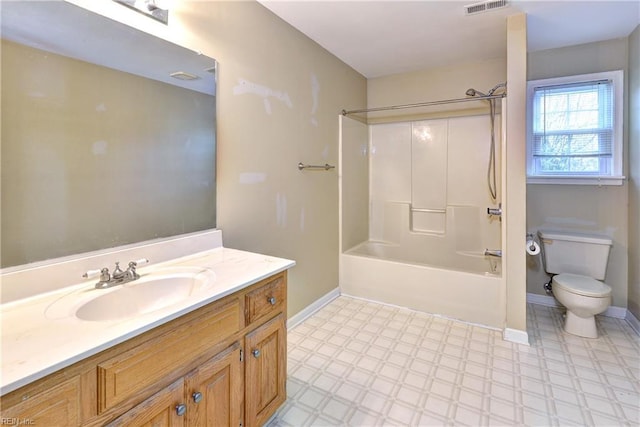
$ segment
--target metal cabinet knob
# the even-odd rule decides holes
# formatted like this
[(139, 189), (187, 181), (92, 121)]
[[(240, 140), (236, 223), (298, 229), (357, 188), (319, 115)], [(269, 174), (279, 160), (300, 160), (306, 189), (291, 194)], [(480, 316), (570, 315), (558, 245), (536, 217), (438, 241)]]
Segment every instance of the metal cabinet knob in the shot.
[(276, 303), (276, 298), (272, 296), (273, 297), (268, 297), (267, 300), (271, 305), (275, 305)]
[(258, 358), (260, 355), (260, 351), (259, 349), (255, 349), (252, 351), (252, 355), (256, 358)]
[(202, 400), (203, 396), (201, 392), (194, 392), (192, 395), (193, 401), (196, 403), (198, 403)]
[(184, 404), (178, 404), (180, 405), (176, 405), (176, 412), (178, 416), (184, 416), (187, 410), (187, 406)]

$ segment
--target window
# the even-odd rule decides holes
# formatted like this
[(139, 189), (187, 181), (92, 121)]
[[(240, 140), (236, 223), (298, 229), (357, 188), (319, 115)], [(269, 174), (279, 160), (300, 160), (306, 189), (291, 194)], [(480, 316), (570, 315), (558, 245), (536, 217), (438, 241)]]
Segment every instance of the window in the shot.
[(527, 167), (528, 183), (592, 184), (601, 185), (621, 185), (624, 178), (622, 174), (622, 129), (623, 71), (601, 73), (532, 81), (528, 82), (528, 120)]

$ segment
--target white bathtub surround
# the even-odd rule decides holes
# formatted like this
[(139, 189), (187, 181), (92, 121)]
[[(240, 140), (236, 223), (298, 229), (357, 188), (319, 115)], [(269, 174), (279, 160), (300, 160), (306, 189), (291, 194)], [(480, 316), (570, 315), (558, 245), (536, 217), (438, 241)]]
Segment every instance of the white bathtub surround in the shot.
[[(500, 222), (491, 220), (486, 214), (486, 208), (493, 205), (487, 195), (486, 172), (490, 141), (491, 141), (488, 115), (472, 116), (398, 123), (370, 125), (370, 164), (369, 179), (370, 185), (369, 240), (390, 242), (404, 244), (404, 240), (420, 235), (430, 251), (436, 241), (457, 247), (461, 251), (482, 251), (486, 248), (501, 249)], [(500, 158), (500, 131), (496, 133), (498, 163)], [(500, 115), (497, 120), (499, 130)], [(349, 169), (354, 165), (346, 164)]]
[(340, 254), (340, 287), (342, 293), (371, 300), (379, 301), (428, 313), (440, 314), (452, 318), (500, 329), (504, 327), (505, 314), (503, 281), (500, 276), (488, 274), (476, 274), (424, 265), (358, 255)]
[[(340, 162), (340, 291), (345, 294), (445, 316), (503, 330), (506, 317), (506, 291), (500, 258), (485, 256), (485, 249), (502, 251), (502, 225), (498, 217), (487, 215), (487, 207), (498, 208), (498, 202), (491, 199), (487, 186), (487, 171), (491, 140), (490, 116), (474, 110), (474, 114), (424, 120), (366, 125), (346, 117), (341, 119)], [(502, 120), (498, 114), (496, 124), (496, 181), (501, 184)], [(370, 148), (365, 152), (359, 149), (368, 130)]]
[[(193, 267), (212, 270), (216, 280), (212, 286), (170, 306), (132, 318), (107, 321), (86, 321), (78, 319), (71, 311), (66, 317), (58, 313), (52, 318), (48, 309), (63, 298), (72, 298), (91, 292), (100, 292), (104, 290), (94, 288), (95, 279), (87, 281), (40, 295), (36, 295), (9, 303), (1, 304), (0, 309), (2, 333), (2, 347), (0, 393), (5, 394), (35, 380), (151, 329), (295, 265), (293, 261), (221, 247), (215, 248), (139, 269), (138, 273), (143, 277), (165, 267)], [(126, 252), (133, 259), (148, 255), (144, 251), (133, 254)], [(110, 264), (113, 258), (108, 258)]]
[(486, 257), (482, 251), (475, 250), (456, 250), (455, 246), (449, 245), (443, 238), (439, 243), (437, 240), (430, 242), (421, 239), (417, 236), (400, 244), (387, 242), (369, 241), (359, 244), (344, 253), (349, 255), (370, 257), (414, 264), (478, 274), (499, 276), (501, 271), (501, 258)]

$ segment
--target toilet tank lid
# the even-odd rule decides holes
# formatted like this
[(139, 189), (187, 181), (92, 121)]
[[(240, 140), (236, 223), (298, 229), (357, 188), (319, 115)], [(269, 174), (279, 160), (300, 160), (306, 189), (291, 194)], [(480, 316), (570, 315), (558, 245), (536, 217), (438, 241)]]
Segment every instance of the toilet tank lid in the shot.
[(538, 232), (540, 237), (544, 239), (555, 240), (568, 241), (584, 243), (602, 244), (612, 246), (612, 239), (607, 236), (595, 234), (589, 234), (574, 232), (570, 232), (551, 230), (539, 230)]

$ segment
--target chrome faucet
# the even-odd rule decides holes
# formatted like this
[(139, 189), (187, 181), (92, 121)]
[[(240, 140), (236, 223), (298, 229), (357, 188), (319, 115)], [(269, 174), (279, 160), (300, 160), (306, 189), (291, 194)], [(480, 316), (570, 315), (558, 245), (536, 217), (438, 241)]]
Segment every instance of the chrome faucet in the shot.
[(109, 273), (109, 269), (105, 267), (99, 270), (89, 270), (83, 274), (83, 278), (91, 278), (100, 274), (99, 281), (95, 284), (95, 288), (100, 289), (104, 289), (139, 279), (140, 277), (136, 270), (137, 266), (148, 263), (148, 259), (143, 258), (136, 261), (129, 262), (128, 267), (126, 271), (121, 270), (118, 262), (115, 263), (115, 268), (112, 274)]
[(487, 256), (502, 258), (502, 250), (493, 250), (485, 249), (484, 255)]

